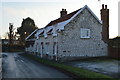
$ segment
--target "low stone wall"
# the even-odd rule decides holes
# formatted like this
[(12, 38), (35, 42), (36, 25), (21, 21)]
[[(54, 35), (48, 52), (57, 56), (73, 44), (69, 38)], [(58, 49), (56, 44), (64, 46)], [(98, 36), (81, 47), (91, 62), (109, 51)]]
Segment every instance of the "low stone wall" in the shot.
[(25, 46), (23, 45), (10, 45), (12, 46), (8, 45), (2, 45), (2, 52), (11, 52), (24, 51), (25, 50)]

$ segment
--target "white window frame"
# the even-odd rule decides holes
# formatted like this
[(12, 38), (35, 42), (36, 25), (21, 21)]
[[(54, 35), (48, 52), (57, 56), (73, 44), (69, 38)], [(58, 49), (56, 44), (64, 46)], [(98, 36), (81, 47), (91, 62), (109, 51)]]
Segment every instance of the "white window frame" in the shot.
[(90, 38), (90, 29), (84, 28), (80, 28), (80, 38)]

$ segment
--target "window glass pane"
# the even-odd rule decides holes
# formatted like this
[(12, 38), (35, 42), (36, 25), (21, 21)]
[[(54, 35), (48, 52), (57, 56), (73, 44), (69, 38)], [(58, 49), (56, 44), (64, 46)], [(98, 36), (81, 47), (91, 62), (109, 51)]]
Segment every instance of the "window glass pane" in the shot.
[(83, 38), (90, 38), (90, 29), (82, 28), (80, 30), (80, 37)]

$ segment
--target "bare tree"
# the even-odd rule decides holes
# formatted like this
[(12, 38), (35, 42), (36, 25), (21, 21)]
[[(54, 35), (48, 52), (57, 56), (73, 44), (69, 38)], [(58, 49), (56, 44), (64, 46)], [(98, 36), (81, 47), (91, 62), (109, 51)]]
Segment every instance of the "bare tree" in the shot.
[(8, 32), (9, 44), (12, 45), (13, 43), (14, 35), (15, 35), (14, 31), (15, 29), (13, 25), (13, 23), (9, 23), (9, 32)]

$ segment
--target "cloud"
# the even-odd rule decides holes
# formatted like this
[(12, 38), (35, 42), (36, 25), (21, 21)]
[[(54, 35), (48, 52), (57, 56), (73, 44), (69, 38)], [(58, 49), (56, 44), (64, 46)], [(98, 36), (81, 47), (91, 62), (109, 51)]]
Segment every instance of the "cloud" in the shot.
[[(29, 1), (30, 2), (31, 2), (31, 3), (25, 3), (24, 2), (29, 0), (25, 0), (2, 0), (4, 4), (2, 7), (3, 8), (2, 11), (2, 15), (3, 13), (2, 17), (4, 18), (3, 24), (4, 28), (7, 27), (8, 27), (8, 23), (10, 22), (14, 22), (17, 27), (21, 25), (22, 19), (22, 18), (31, 17), (35, 22), (38, 27), (43, 27), (49, 23), (50, 21), (55, 19), (59, 17), (60, 16), (59, 11), (63, 8), (65, 8), (69, 11), (67, 12), (71, 12), (80, 8), (81, 7), (83, 7), (86, 3), (99, 18), (100, 16), (100, 11), (99, 13), (101, 6), (99, 6), (99, 2), (96, 0), (83, 0), (85, 1), (81, 0), (63, 0), (65, 1), (61, 0), (33, 0)], [(118, 26), (116, 25), (118, 25), (117, 16), (118, 12), (117, 14), (118, 6), (117, 8), (118, 2), (118, 0), (114, 1), (110, 0), (104, 0), (106, 1), (102, 0), (104, 1), (101, 0), (101, 4), (103, 3), (108, 5), (108, 7), (110, 10), (110, 35), (111, 37), (113, 33), (119, 33), (117, 31)], [(9, 3), (10, 1), (14, 1), (14, 3)], [(19, 2), (23, 2), (22, 4)], [(36, 2), (38, 3), (33, 3), (34, 2)], [(32, 3), (31, 1), (32, 1), (33, 1)], [(18, 3), (16, 3), (17, 1)], [(1, 5), (0, 7), (1, 8)], [(1, 9), (0, 10), (1, 12)], [(1, 16), (1, 13), (0, 14)], [(113, 31), (115, 32), (112, 32)], [(119, 34), (120, 36), (120, 33)]]
[(5, 13), (11, 15), (17, 15), (15, 14), (19, 13), (18, 10), (8, 7), (4, 7), (3, 9), (3, 13)]
[(76, 2), (81, 0), (0, 0), (3, 2)]
[(23, 18), (31, 17), (35, 22), (38, 27), (43, 27), (48, 24), (48, 22), (52, 21), (51, 20), (51, 16), (53, 19), (53, 16), (48, 15), (51, 13), (52, 15), (54, 11), (52, 11), (49, 13), (48, 14), (49, 8), (44, 8), (36, 7), (32, 7), (18, 8), (4, 6), (3, 10), (2, 14), (3, 12), (3, 20), (4, 18), (3, 22), (6, 24), (3, 24), (7, 26), (5, 27), (9, 26), (7, 24), (10, 22), (12, 22), (16, 24), (15, 26), (20, 26), (22, 21), (22, 17)]

